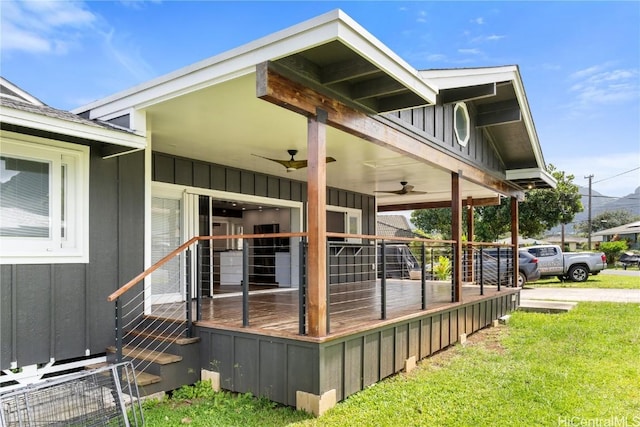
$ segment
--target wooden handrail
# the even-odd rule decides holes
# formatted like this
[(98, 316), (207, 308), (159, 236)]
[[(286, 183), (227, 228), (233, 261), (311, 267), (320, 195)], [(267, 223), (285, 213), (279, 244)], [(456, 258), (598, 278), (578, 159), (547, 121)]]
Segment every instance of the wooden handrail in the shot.
[(181, 245), (141, 273), (122, 286), (107, 297), (107, 302), (113, 302), (128, 291), (130, 289), (148, 276), (197, 241), (214, 240), (265, 238), (294, 237), (304, 237), (308, 234), (300, 231), (293, 233), (282, 233), (260, 234), (244, 234), (236, 235), (214, 236), (197, 236), (190, 239)]
[(376, 240), (399, 241), (413, 242), (411, 241), (430, 243), (453, 244), (457, 242), (454, 240), (445, 240), (429, 239), (417, 237), (413, 238), (409, 237), (395, 237), (376, 235), (350, 234), (346, 233), (330, 232), (326, 232), (327, 237), (355, 238), (362, 239)]
[[(197, 241), (214, 240), (241, 239), (274, 238), (299, 237), (305, 237), (309, 234), (305, 232), (291, 232), (288, 233), (248, 234), (241, 234), (218, 236), (197, 236), (190, 239), (181, 245), (141, 273), (122, 286), (107, 297), (107, 301), (112, 302), (124, 294), (130, 289), (173, 258)], [(381, 240), (386, 240), (404, 242), (409, 242), (413, 241), (429, 243), (452, 244), (457, 242), (453, 240), (445, 240), (427, 239), (418, 237), (414, 238), (406, 237), (395, 237), (375, 235), (353, 234), (346, 233), (326, 232), (327, 237), (352, 238), (358, 239)], [(514, 245), (509, 244), (474, 242), (464, 242), (468, 245), (479, 246), (502, 246), (509, 247)]]

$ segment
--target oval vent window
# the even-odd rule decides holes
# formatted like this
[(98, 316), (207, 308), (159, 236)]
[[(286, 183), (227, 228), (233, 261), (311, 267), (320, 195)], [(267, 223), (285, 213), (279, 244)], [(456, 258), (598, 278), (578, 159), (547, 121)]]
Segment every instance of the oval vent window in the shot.
[(455, 104), (454, 111), (454, 128), (457, 140), (460, 145), (464, 147), (466, 146), (469, 140), (470, 136), (470, 122), (469, 115), (466, 104), (462, 102)]

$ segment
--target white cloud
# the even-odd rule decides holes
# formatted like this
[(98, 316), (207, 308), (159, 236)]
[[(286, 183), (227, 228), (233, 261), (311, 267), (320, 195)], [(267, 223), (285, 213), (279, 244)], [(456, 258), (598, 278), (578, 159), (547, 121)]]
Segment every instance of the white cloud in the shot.
[(470, 55), (479, 55), (483, 53), (480, 49), (472, 48), (474, 49), (470, 49), (466, 48), (468, 49), (457, 49), (458, 53)]
[(487, 36), (483, 35), (474, 37), (469, 41), (472, 43), (479, 43), (492, 42), (500, 40), (506, 37), (505, 35), (499, 35), (494, 34)]
[(478, 25), (482, 25), (485, 24), (485, 21), (483, 17), (478, 17), (476, 18), (471, 20), (470, 22), (474, 23)]
[(426, 23), (427, 21), (427, 13), (424, 11), (419, 11), (418, 14), (416, 21), (420, 23)]
[(22, 51), (30, 53), (41, 53), (64, 54), (68, 52), (69, 47), (76, 43), (77, 29), (82, 28), (86, 29), (91, 27), (92, 23), (96, 20), (96, 16), (84, 8), (83, 4), (75, 2), (51, 1), (38, 1), (18, 2), (11, 0), (0, 1), (1, 15), (2, 38), (0, 42), (0, 48), (4, 51)]
[(606, 63), (589, 67), (570, 74), (569, 78), (572, 82), (568, 89), (570, 93), (573, 93), (574, 97), (571, 107), (583, 110), (587, 109), (591, 109), (598, 105), (606, 104), (608, 105), (622, 103), (637, 99), (639, 88), (638, 77), (639, 73), (638, 69), (612, 69), (612, 64)]

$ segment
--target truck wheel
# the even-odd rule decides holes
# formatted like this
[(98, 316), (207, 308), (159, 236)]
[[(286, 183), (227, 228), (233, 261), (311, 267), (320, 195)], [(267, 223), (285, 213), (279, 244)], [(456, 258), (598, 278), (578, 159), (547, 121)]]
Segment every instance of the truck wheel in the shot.
[(523, 287), (526, 283), (526, 277), (523, 272), (519, 272), (518, 276), (517, 285), (519, 287)]
[(589, 272), (587, 268), (583, 266), (579, 265), (571, 267), (568, 273), (569, 278), (574, 282), (583, 282), (587, 280), (589, 275)]

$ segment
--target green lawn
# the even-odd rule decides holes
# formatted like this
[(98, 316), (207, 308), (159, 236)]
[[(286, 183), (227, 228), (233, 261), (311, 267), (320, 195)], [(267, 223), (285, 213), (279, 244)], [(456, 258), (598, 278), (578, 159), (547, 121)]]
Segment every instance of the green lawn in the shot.
[(458, 345), (421, 362), (416, 370), (390, 378), (350, 397), (318, 419), (309, 418), (306, 414), (278, 407), (263, 399), (253, 399), (248, 396), (233, 397), (229, 394), (211, 394), (205, 399), (197, 399), (197, 390), (183, 393), (183, 399), (172, 400), (146, 407), (145, 417), (149, 426), (193, 425), (199, 426), (475, 426), (640, 425), (640, 308), (639, 304), (580, 303), (572, 312), (556, 315), (516, 312), (507, 326), (486, 329), (471, 336), (467, 346)]
[(595, 288), (628, 289), (640, 289), (640, 276), (629, 276), (601, 273), (596, 276), (590, 275), (588, 280), (584, 282), (574, 282), (568, 281), (562, 282), (556, 278), (547, 278), (526, 284), (526, 287), (557, 287), (580, 288)]

